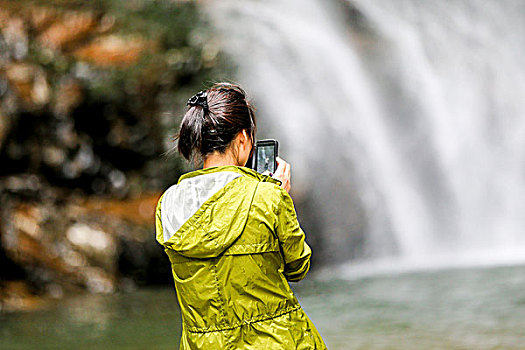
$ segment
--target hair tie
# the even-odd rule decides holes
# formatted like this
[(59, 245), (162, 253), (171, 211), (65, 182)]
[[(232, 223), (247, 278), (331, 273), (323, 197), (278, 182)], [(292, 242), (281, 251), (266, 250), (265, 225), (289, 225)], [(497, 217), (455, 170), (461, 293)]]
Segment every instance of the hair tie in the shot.
[(188, 100), (187, 105), (192, 106), (199, 106), (203, 108), (204, 110), (208, 110), (207, 95), (207, 94), (206, 90), (202, 90), (193, 96)]

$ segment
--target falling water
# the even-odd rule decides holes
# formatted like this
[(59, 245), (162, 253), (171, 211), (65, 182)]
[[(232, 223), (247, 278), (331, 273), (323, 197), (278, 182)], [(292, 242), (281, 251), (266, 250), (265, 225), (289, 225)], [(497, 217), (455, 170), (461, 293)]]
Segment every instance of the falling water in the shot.
[(264, 135), (280, 139), (282, 152), (293, 164), (294, 195), (310, 215), (302, 217), (307, 227), (314, 228), (325, 257), (340, 261), (351, 258), (372, 261), (397, 259), (412, 265), (502, 263), (525, 261), (525, 106), (525, 70), (522, 59), (525, 48), (525, 3), (518, 0), (455, 1), (381, 0), (325, 1), (315, 0), (223, 1), (206, 4), (206, 11), (217, 29), (226, 50), (238, 66), (238, 80), (255, 96)]

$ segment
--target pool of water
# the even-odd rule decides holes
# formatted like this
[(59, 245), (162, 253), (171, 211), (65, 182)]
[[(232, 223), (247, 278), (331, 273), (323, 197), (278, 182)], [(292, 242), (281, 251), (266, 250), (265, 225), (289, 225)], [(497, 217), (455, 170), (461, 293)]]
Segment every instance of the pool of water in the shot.
[(0, 319), (0, 349), (36, 349), (41, 350), (54, 349), (94, 349), (98, 350), (113, 349), (175, 349), (179, 342), (181, 330), (179, 310), (173, 288), (141, 290), (131, 294), (109, 295), (86, 295), (55, 302), (41, 311), (20, 313), (5, 315)]
[[(525, 266), (475, 269), (449, 270), (363, 277), (351, 280), (321, 280), (309, 279), (293, 285), (300, 302), (321, 333), (330, 349), (525, 349)], [(173, 288), (143, 289), (135, 293), (108, 296), (90, 295), (57, 301), (42, 311), (4, 315), (0, 318), (0, 349), (177, 349), (181, 331), (180, 316)]]

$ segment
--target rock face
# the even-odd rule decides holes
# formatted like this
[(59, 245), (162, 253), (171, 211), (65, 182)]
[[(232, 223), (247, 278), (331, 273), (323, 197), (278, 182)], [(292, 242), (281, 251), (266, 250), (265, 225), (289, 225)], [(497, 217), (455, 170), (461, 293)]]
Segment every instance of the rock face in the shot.
[(45, 295), (60, 297), (66, 293), (76, 292), (84, 290), (95, 293), (109, 293), (119, 290), (131, 290), (138, 284), (162, 283), (169, 281), (169, 264), (159, 246), (153, 241), (152, 226), (154, 208), (159, 195), (154, 193), (126, 200), (112, 200), (96, 198), (74, 198), (62, 204), (44, 203), (16, 203), (3, 199), (3, 203), (8, 205), (2, 211), (2, 224), (2, 266), (1, 275), (4, 285), (3, 308), (8, 311), (25, 306), (16, 303), (20, 301), (20, 281), (26, 281), (28, 294)]
[(169, 264), (154, 240), (153, 211), (160, 192), (177, 178), (183, 167), (176, 158), (168, 160), (162, 155), (169, 149), (165, 141), (180, 121), (173, 112), (182, 109), (189, 93), (202, 88), (201, 82), (208, 80), (224, 65), (217, 44), (198, 14), (194, 2), (167, 2), (104, 0), (91, 2), (75, 1), (0, 1), (0, 282), (0, 309), (11, 310), (37, 305), (29, 296), (40, 295), (59, 297), (66, 293), (85, 290), (98, 293), (106, 293), (148, 283), (171, 283)]

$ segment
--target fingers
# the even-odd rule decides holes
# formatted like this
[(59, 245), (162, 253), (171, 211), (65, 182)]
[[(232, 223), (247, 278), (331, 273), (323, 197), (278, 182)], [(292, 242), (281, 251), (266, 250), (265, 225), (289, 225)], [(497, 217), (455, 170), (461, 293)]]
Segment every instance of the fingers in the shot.
[(290, 166), (288, 163), (284, 162), (283, 177), (282, 176), (283, 180), (282, 186), (285, 190), (289, 192), (291, 186), (290, 183), (290, 179), (291, 175)]
[(274, 175), (279, 178), (281, 178), (284, 174), (284, 163), (285, 163), (281, 158), (277, 157), (276, 159), (277, 163), (277, 168), (275, 171)]
[(282, 159), (278, 157), (276, 158), (278, 166), (275, 173), (273, 177), (278, 179), (282, 182), (281, 187), (287, 191), (288, 193), (291, 189), (291, 181), (290, 183), (291, 175), (291, 167), (287, 162)]

